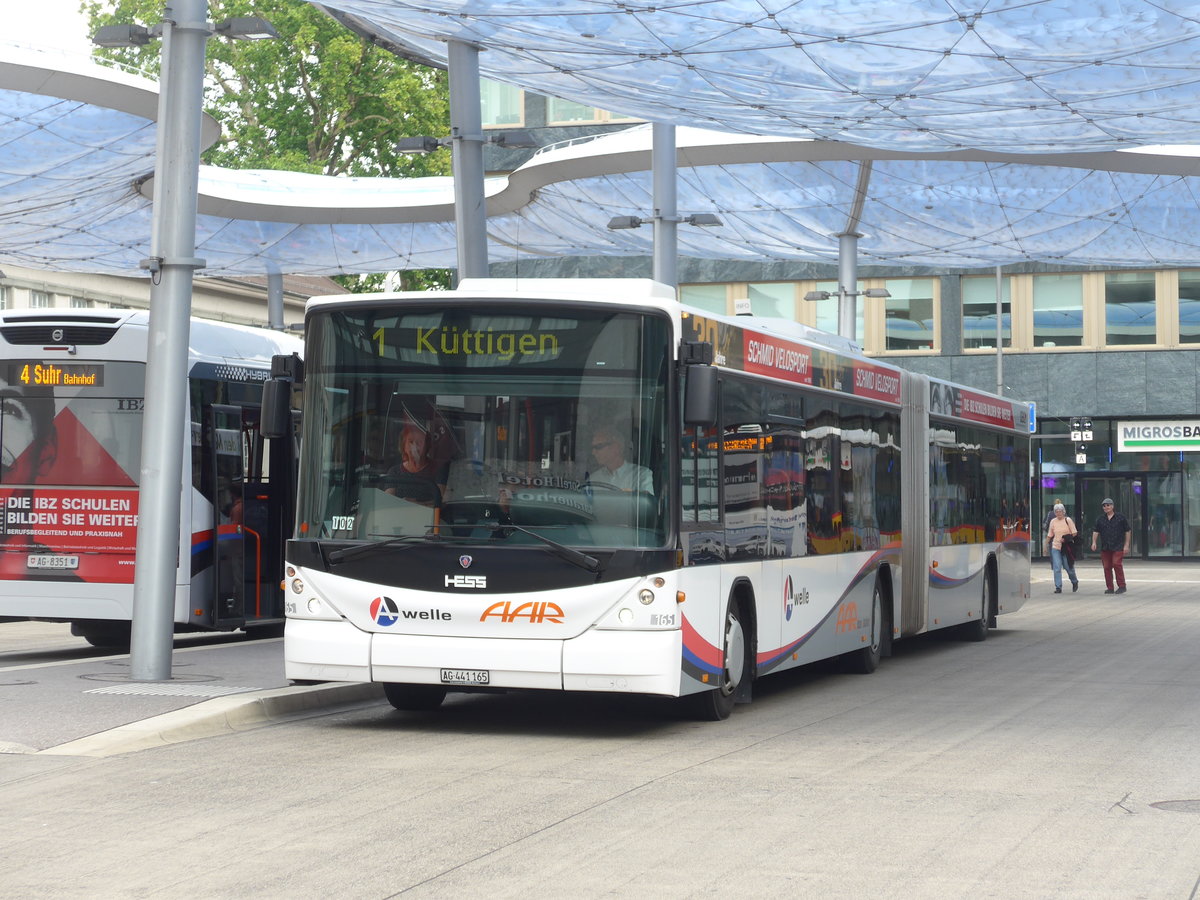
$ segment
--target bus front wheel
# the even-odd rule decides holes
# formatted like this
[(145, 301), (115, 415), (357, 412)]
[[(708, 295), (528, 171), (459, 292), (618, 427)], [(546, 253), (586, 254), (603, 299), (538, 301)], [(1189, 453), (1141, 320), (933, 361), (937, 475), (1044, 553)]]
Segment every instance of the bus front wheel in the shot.
[(720, 685), (716, 688), (690, 697), (692, 710), (698, 720), (717, 721), (728, 719), (734, 708), (738, 689), (744, 679), (750, 677), (748, 654), (749, 645), (735, 601), (731, 600), (727, 610), (723, 638), (723, 671)]
[(437, 709), (444, 700), (447, 692), (445, 688), (436, 685), (384, 683), (383, 687), (385, 695), (388, 701), (395, 709), (405, 711), (427, 711)]

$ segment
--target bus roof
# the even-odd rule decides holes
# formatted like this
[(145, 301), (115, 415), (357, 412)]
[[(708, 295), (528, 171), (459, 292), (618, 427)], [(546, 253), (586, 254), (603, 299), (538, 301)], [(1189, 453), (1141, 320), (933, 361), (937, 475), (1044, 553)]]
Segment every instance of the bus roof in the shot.
[[(192, 359), (258, 361), (269, 364), (273, 354), (303, 353), (303, 341), (296, 336), (270, 329), (192, 317), (189, 335), (189, 351)], [(142, 333), (141, 341), (144, 345), (144, 333), (149, 323), (149, 312), (145, 310), (113, 309), (48, 309), (11, 310), (0, 312), (0, 327), (23, 326), (63, 326), (67, 330), (72, 325), (87, 327), (108, 326), (115, 332), (125, 329)], [(63, 342), (72, 343), (69, 336)], [(14, 343), (6, 332), (9, 343)]]

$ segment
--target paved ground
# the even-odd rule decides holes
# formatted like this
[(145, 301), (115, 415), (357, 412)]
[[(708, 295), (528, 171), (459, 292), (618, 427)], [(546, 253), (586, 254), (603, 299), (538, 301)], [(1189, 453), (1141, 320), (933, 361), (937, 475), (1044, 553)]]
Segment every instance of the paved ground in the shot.
[(179, 636), (174, 645), (171, 682), (146, 684), (129, 681), (129, 654), (103, 654), (70, 632), (70, 625), (38, 622), (0, 622), (0, 752), (25, 753), (42, 751), (84, 755), (101, 755), (257, 725), (272, 718), (320, 706), (380, 696), (378, 686), (289, 687), (283, 673), (282, 639), (250, 640), (244, 634)]

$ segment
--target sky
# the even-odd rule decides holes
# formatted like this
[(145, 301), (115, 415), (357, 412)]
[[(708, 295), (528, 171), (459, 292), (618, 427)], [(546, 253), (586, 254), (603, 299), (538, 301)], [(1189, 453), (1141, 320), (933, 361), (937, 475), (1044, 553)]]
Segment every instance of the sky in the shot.
[(0, 31), (0, 41), (7, 43), (17, 43), (90, 54), (91, 46), (87, 33), (86, 20), (79, 10), (80, 0), (0, 0), (3, 10), (0, 15), (4, 27)]

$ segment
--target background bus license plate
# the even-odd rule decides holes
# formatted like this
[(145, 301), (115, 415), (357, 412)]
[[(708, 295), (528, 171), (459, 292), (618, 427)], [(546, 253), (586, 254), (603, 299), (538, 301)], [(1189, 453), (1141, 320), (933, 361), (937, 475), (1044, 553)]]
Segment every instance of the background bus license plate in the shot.
[(27, 567), (31, 569), (49, 569), (74, 570), (78, 568), (79, 556), (45, 555), (30, 555), (27, 559)]
[(476, 685), (489, 685), (490, 674), (488, 670), (441, 669), (441, 682), (445, 684)]

